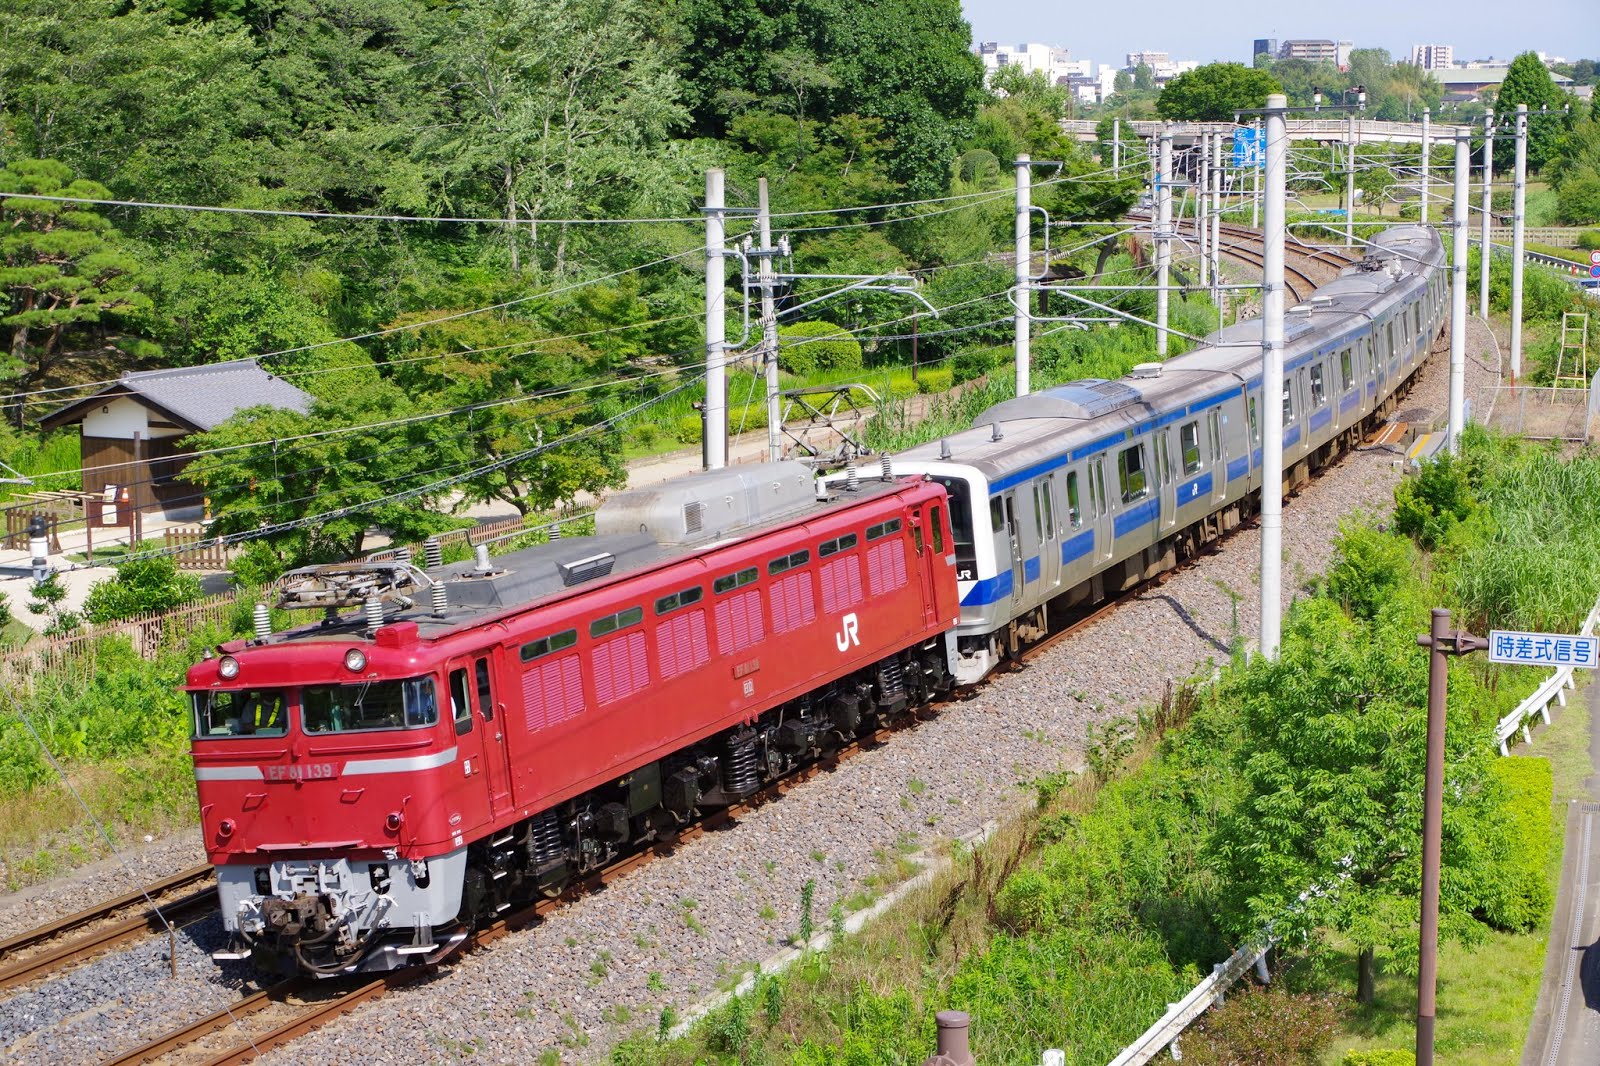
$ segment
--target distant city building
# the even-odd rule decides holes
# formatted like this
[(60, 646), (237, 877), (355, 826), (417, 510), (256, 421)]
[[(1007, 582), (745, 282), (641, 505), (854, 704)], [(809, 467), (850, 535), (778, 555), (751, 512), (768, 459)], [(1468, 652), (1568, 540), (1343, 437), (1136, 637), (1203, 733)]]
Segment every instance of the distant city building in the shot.
[(1152, 71), (1156, 86), (1161, 89), (1173, 78), (1184, 72), (1195, 69), (1201, 64), (1196, 60), (1172, 61), (1169, 53), (1162, 51), (1141, 51), (1126, 54), (1127, 64), (1124, 69), (1131, 74), (1140, 66), (1146, 66)]
[(1452, 45), (1436, 44), (1417, 44), (1412, 46), (1410, 61), (1412, 65), (1429, 70), (1441, 70), (1450, 69), (1453, 65), (1453, 49)]
[(1141, 65), (1146, 65), (1153, 69), (1170, 64), (1169, 52), (1141, 51), (1140, 52), (1128, 53), (1126, 57), (1126, 69), (1132, 70)]
[(1292, 39), (1283, 41), (1278, 53), (1279, 59), (1298, 59), (1313, 62), (1331, 62), (1343, 70), (1348, 66), (1350, 53), (1353, 47), (1352, 42), (1317, 39)]
[[(1435, 71), (1434, 76), (1444, 90), (1444, 101), (1462, 102), (1475, 100), (1483, 90), (1500, 86), (1509, 68), (1508, 64), (1473, 63), (1463, 67)], [(1572, 86), (1572, 78), (1552, 73), (1551, 78), (1558, 88), (1567, 89)]]
[(1266, 55), (1270, 58), (1275, 58), (1279, 50), (1279, 41), (1275, 39), (1253, 39), (1252, 57)]
[(1019, 67), (1027, 73), (1043, 72), (1053, 85), (1068, 85), (1072, 78), (1089, 78), (1093, 73), (1094, 63), (1087, 59), (1073, 59), (1069, 50), (1041, 43), (1023, 43), (1012, 47), (993, 42), (981, 42), (977, 48), (977, 53), (984, 66), (986, 79), (1003, 67)]

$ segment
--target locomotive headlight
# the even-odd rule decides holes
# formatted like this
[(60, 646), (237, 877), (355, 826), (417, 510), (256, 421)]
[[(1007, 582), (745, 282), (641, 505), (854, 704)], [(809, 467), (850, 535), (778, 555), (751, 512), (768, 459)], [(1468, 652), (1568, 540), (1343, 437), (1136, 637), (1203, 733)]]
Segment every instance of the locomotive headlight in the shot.
[(240, 670), (240, 665), (237, 659), (229, 655), (221, 658), (218, 669), (221, 677), (228, 680), (236, 678)]
[(349, 671), (356, 673), (361, 672), (367, 666), (367, 659), (363, 651), (357, 648), (351, 648), (344, 653), (344, 664)]

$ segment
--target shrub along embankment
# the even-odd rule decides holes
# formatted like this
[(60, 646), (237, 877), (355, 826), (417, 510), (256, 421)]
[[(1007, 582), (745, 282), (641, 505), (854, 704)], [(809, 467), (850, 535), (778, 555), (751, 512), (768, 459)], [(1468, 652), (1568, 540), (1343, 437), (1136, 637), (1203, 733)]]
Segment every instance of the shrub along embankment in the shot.
[[(1571, 627), (1600, 592), (1600, 455), (1563, 461), (1556, 452), (1469, 432), (1461, 460), (1444, 459), (1400, 487), (1393, 521), (1354, 517), (1344, 526), (1330, 573), (1288, 613), (1279, 660), (1235, 658), (1207, 690), (1181, 689), (1138, 720), (1095, 731), (1084, 772), (1038, 782), (1039, 806), (858, 937), (758, 983), (756, 994), (727, 1005), (678, 1042), (640, 1034), (615, 1050), (615, 1062), (917, 1063), (933, 1048), (933, 1012), (952, 1007), (972, 1012), (974, 1049), (982, 1063), (1035, 1063), (1044, 1047), (1065, 1048), (1068, 1063), (1104, 1063), (1233, 949), (1272, 922), (1276, 979), (1270, 991), (1237, 995), (1184, 1038), (1185, 1060), (1204, 1062), (1328, 1062), (1331, 1041), (1407, 1045), (1410, 1033), (1374, 1000), (1383, 975), (1415, 971), (1427, 661), (1415, 643), (1432, 606), (1446, 604), (1471, 628)], [(1542, 675), (1469, 657), (1451, 663), (1441, 906), (1446, 973), (1459, 1003), (1471, 1004), (1473, 986), (1515, 971), (1536, 983), (1554, 867), (1549, 763), (1499, 759), (1489, 742), (1492, 725), (1536, 685)], [(1448, 1062), (1499, 1062), (1519, 1054), (1535, 989), (1515, 988), (1509, 1011), (1442, 1010), (1438, 1050)], [(1506, 964), (1474, 966), (1472, 951)]]

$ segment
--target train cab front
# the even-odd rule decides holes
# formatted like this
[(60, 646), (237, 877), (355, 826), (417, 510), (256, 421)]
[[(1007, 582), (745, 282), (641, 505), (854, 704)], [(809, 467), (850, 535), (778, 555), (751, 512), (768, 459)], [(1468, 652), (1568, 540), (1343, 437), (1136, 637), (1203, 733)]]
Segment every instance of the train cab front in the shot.
[(439, 684), (421, 664), (412, 624), (378, 631), (376, 639), (315, 639), (231, 644), (190, 670), (186, 687), (192, 700), (194, 766), (205, 846), (216, 871), (224, 926), (232, 939), (218, 959), (251, 959), (262, 970), (325, 976), (389, 969), (440, 958), (465, 938), (458, 919), (467, 854), (463, 834), (476, 812), (463, 809), (453, 717), (440, 713)]

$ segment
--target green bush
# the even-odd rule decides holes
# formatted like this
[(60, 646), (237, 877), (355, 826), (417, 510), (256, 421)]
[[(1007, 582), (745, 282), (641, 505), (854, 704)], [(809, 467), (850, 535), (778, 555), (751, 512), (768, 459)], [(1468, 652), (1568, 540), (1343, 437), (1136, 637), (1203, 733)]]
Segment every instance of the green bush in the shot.
[(1328, 594), (1354, 618), (1371, 620), (1411, 579), (1415, 554), (1410, 543), (1403, 537), (1382, 531), (1365, 518), (1341, 521), (1340, 532), (1335, 541), (1335, 553), (1327, 575)]
[(1449, 454), (1443, 454), (1423, 464), (1418, 476), (1402, 481), (1396, 488), (1395, 526), (1398, 531), (1410, 537), (1422, 547), (1431, 550), (1443, 544), (1456, 524), (1466, 519), (1475, 507), (1464, 467)]
[(628, 432), (637, 447), (648, 449), (654, 446), (659, 439), (660, 435), (659, 427), (655, 424), (650, 422), (635, 424)]
[(1577, 248), (1588, 250), (1600, 250), (1600, 229), (1591, 229), (1580, 233), (1576, 241)]
[(677, 440), (684, 445), (701, 443), (703, 433), (703, 427), (702, 416), (698, 411), (679, 416), (674, 427)]
[(1551, 840), (1552, 769), (1548, 760), (1540, 758), (1506, 758), (1491, 764), (1493, 776), (1505, 789), (1505, 833), (1499, 848), (1499, 870), (1485, 907), (1485, 919), (1497, 928), (1520, 930), (1535, 928), (1545, 921), (1552, 901), (1546, 872), (1550, 858)]
[(932, 369), (919, 369), (917, 379), (917, 391), (924, 394), (947, 392), (953, 387), (954, 369), (947, 367)]
[(1414, 1051), (1407, 1049), (1375, 1049), (1371, 1050), (1349, 1050), (1342, 1057), (1340, 1066), (1415, 1066), (1416, 1061)]
[(811, 321), (780, 327), (779, 367), (792, 374), (803, 375), (819, 372), (851, 372), (861, 369), (863, 362), (860, 342), (838, 326), (824, 321)]
[(231, 561), (230, 568), (235, 586), (252, 586), (269, 584), (283, 574), (288, 567), (284, 557), (265, 540), (254, 540), (249, 542), (245, 549)]
[(1223, 1004), (1203, 1017), (1197, 1033), (1184, 1036), (1183, 1062), (1211, 1066), (1257, 1064), (1264, 1066), (1293, 1063), (1316, 1064), (1338, 1028), (1339, 1012), (1330, 997), (1298, 994), (1248, 987), (1229, 996)]
[(168, 556), (132, 561), (119, 565), (115, 576), (92, 585), (84, 604), (84, 614), (90, 622), (98, 624), (171, 609), (199, 598), (202, 594), (200, 582), (194, 575), (179, 571), (174, 560)]
[(951, 362), (952, 384), (959, 384), (979, 378), (988, 373), (994, 365), (994, 353), (986, 349), (962, 352), (956, 355)]

